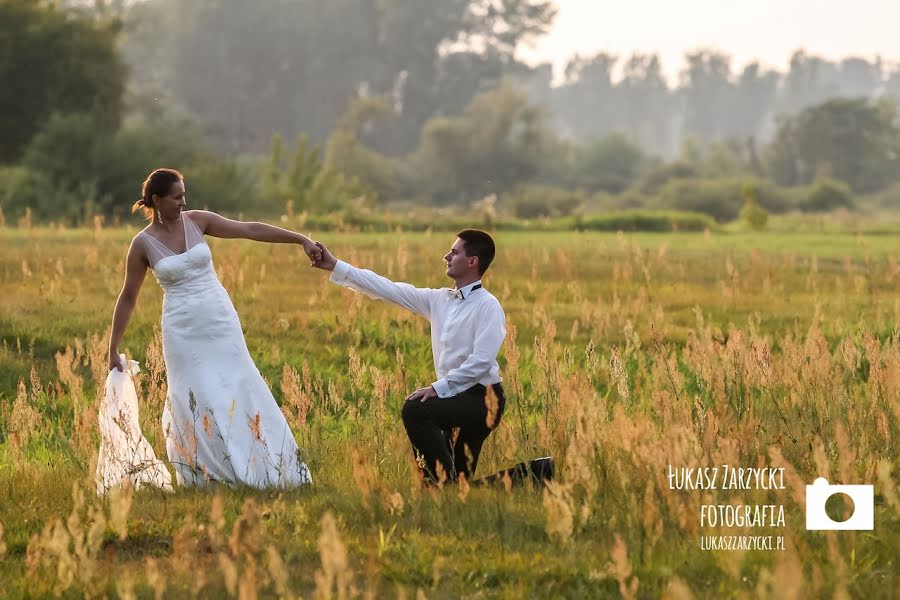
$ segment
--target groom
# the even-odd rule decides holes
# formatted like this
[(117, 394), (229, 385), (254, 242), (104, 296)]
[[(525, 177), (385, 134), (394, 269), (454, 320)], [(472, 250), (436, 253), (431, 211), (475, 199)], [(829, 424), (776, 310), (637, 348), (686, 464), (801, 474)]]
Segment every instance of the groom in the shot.
[[(447, 276), (455, 280), (456, 288), (418, 288), (406, 283), (394, 282), (371, 271), (360, 269), (336, 259), (324, 245), (318, 242), (323, 256), (315, 266), (332, 272), (330, 281), (363, 293), (371, 297), (392, 302), (430, 319), (433, 357), (437, 381), (408, 395), (402, 409), (402, 419), (425, 479), (429, 484), (455, 480), (461, 475), (468, 479), (474, 474), (482, 445), (489, 434), (499, 423), (506, 403), (496, 358), (505, 337), (505, 316), (499, 301), (482, 286), (482, 277), (495, 257), (495, 244), (487, 233), (477, 230), (464, 230), (459, 233), (449, 252), (444, 256)], [(458, 433), (454, 440), (451, 433), (458, 428)]]

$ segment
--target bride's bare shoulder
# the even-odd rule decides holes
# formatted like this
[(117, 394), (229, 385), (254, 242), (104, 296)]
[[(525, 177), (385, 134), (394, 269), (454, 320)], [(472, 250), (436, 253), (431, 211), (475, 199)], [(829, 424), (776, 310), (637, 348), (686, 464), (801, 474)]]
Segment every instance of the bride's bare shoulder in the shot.
[(147, 235), (151, 235), (147, 233), (150, 229), (150, 224), (144, 228), (140, 230), (132, 237), (131, 244), (132, 246), (136, 245), (143, 245), (143, 238)]
[(183, 211), (182, 216), (187, 218), (188, 222), (192, 224), (203, 234), (205, 234), (209, 223), (210, 216), (214, 214), (209, 211), (194, 209), (195, 210)]
[(197, 209), (185, 211), (181, 214), (188, 217), (190, 221), (196, 224), (201, 225), (205, 224), (211, 213), (209, 211)]
[(147, 232), (150, 228), (149, 224), (148, 226), (136, 233), (132, 239), (127, 254), (129, 258), (137, 256), (149, 265), (149, 258), (146, 240), (145, 238), (150, 236)]

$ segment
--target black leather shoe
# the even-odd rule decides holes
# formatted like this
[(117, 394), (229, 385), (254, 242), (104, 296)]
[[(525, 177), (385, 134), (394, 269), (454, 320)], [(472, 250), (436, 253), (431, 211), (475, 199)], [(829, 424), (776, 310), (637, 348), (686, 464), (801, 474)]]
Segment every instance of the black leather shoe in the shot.
[(473, 484), (480, 485), (491, 485), (502, 483), (504, 479), (508, 477), (514, 485), (521, 485), (529, 481), (535, 484), (541, 485), (545, 482), (553, 479), (555, 475), (555, 466), (552, 457), (544, 457), (526, 462), (520, 463), (509, 469), (503, 470), (499, 472), (474, 481)]
[(531, 477), (535, 482), (540, 483), (547, 481), (553, 480), (555, 475), (555, 465), (552, 457), (543, 457), (529, 462), (529, 473)]

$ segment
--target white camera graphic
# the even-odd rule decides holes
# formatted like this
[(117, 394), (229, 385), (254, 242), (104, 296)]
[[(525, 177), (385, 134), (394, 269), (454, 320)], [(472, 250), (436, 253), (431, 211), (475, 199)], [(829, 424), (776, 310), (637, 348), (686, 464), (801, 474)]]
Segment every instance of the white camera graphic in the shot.
[[(825, 478), (818, 477), (812, 485), (806, 485), (806, 530), (874, 530), (874, 494), (872, 485), (830, 485)], [(852, 499), (854, 506), (854, 511), (851, 517), (845, 521), (833, 521), (825, 511), (825, 504), (829, 497), (842, 492)]]

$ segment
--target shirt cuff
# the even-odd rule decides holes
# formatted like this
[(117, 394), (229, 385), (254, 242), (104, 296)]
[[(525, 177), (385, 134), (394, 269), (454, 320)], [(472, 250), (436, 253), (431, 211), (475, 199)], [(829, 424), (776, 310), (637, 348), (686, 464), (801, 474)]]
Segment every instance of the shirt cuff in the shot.
[(334, 283), (343, 284), (346, 279), (351, 267), (349, 264), (341, 260), (337, 260), (329, 280)]
[(432, 386), (437, 393), (439, 398), (445, 398), (453, 395), (450, 393), (449, 384), (446, 379), (443, 378), (433, 383), (432, 382)]

